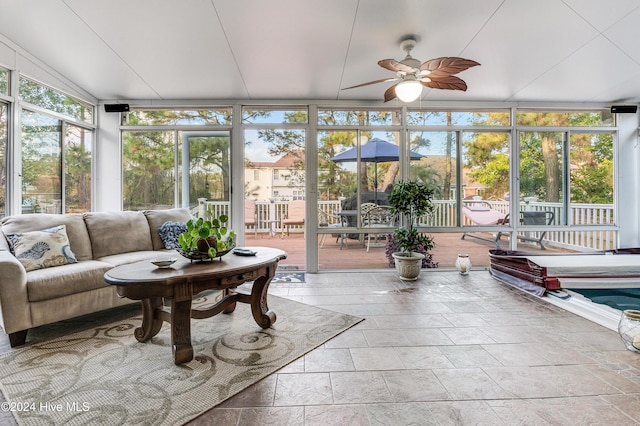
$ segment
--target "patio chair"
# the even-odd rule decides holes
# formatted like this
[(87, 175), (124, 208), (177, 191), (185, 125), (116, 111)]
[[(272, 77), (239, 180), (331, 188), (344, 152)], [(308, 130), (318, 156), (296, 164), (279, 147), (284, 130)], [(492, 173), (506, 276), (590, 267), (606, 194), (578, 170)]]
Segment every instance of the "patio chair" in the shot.
[[(483, 200), (471, 200), (464, 202), (462, 209), (463, 214), (472, 224), (485, 226), (489, 225), (502, 224), (506, 221), (509, 215), (494, 209), (492, 205), (488, 202)], [(464, 232), (461, 238), (464, 240), (466, 236), (495, 243), (498, 247), (499, 233), (496, 237), (491, 238), (468, 232)]]
[[(520, 211), (520, 224), (525, 225), (551, 225), (556, 217), (553, 211)], [(528, 232), (525, 234), (518, 234), (517, 239), (524, 241), (528, 241), (536, 243), (540, 245), (541, 250), (546, 250), (543, 241), (547, 231)], [(507, 234), (499, 231), (496, 238), (496, 244), (498, 249), (500, 248), (499, 244), (502, 236)], [(502, 223), (509, 224), (509, 215), (507, 215)]]
[(254, 232), (254, 238), (258, 239), (257, 238), (257, 218), (256, 203), (252, 200), (245, 199), (244, 208), (244, 222), (245, 228), (252, 225)]
[(286, 234), (290, 236), (290, 226), (300, 226), (304, 225), (305, 221), (305, 200), (294, 200), (289, 203), (287, 209), (287, 213), (286, 218), (282, 219), (283, 235), (284, 238), (284, 229), (286, 226)]
[(362, 224), (363, 228), (367, 230), (366, 237), (366, 250), (368, 253), (372, 245), (371, 241), (372, 235), (375, 239), (374, 244), (378, 244), (378, 238), (386, 238), (386, 235), (395, 232), (391, 228), (396, 227), (397, 215), (391, 213), (391, 207), (387, 206), (376, 206), (365, 213)]
[[(343, 217), (321, 210), (318, 210), (318, 227), (335, 228), (342, 228), (344, 219)], [(320, 248), (322, 248), (326, 239), (327, 235), (329, 235), (336, 238), (336, 245), (340, 240), (340, 250), (343, 246), (348, 247), (347, 242), (346, 234), (335, 232), (337, 233), (325, 234), (321, 234), (321, 237), (319, 243)]]

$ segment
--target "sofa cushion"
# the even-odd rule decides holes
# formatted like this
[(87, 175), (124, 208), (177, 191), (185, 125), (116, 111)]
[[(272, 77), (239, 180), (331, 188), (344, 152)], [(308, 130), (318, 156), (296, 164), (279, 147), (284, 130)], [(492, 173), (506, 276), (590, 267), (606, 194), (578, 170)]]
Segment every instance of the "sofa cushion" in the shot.
[(13, 233), (7, 234), (7, 238), (11, 246), (11, 250), (14, 255), (23, 265), (26, 271), (31, 271), (56, 266), (60, 266), (78, 262), (70, 247), (65, 225), (58, 226), (38, 231), (33, 231), (21, 233)]
[(145, 260), (152, 260), (160, 257), (177, 256), (177, 252), (173, 251), (139, 251), (127, 253), (116, 254), (103, 257), (97, 260), (107, 263), (114, 267), (124, 264), (132, 263)]
[(192, 218), (189, 210), (185, 208), (173, 208), (175, 209), (157, 210), (148, 210), (143, 212), (148, 221), (151, 232), (151, 236), (153, 244), (153, 250), (158, 250), (166, 248), (159, 234), (160, 227), (166, 222), (186, 222)]
[(1, 219), (0, 222), (4, 234), (15, 233), (21, 233), (51, 228), (61, 225), (65, 225), (67, 235), (71, 249), (78, 261), (93, 259), (91, 243), (85, 222), (81, 214), (21, 214), (23, 215), (7, 216)]
[(35, 302), (45, 300), (53, 299), (107, 286), (109, 285), (104, 282), (104, 273), (113, 267), (112, 265), (102, 262), (89, 260), (61, 266), (54, 268), (41, 269), (33, 271), (27, 273), (27, 294), (30, 302)]
[(181, 247), (179, 243), (179, 235), (187, 231), (187, 226), (185, 222), (178, 222), (168, 221), (163, 224), (159, 229), (158, 233), (163, 242), (165, 249), (176, 249)]
[(94, 259), (98, 259), (109, 255), (139, 251), (152, 250), (152, 244), (149, 226), (144, 214), (142, 212), (126, 211), (118, 212), (96, 212), (84, 213), (83, 216), (90, 236)]

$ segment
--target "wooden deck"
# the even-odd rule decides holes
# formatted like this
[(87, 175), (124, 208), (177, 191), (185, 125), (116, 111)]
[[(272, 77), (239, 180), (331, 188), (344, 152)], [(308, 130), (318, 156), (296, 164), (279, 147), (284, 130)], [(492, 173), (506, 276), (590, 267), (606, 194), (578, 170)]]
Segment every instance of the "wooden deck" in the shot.
[[(335, 238), (327, 235), (324, 245), (318, 248), (319, 256), (319, 271), (342, 270), (383, 269), (389, 268), (386, 260), (384, 247), (371, 247), (369, 253), (358, 240), (348, 240), (347, 246), (341, 249)], [(466, 238), (462, 241), (460, 233), (438, 233), (433, 235), (437, 246), (432, 250), (434, 261), (439, 263), (439, 268), (453, 268), (459, 253), (465, 253), (469, 255), (474, 268), (488, 268), (489, 264), (488, 250), (495, 248), (495, 244), (473, 238)], [(292, 234), (283, 238), (279, 233), (272, 237), (259, 233), (256, 239), (253, 233), (247, 233), (245, 242), (245, 246), (264, 246), (278, 248), (284, 250), (288, 253), (288, 258), (280, 262), (280, 267), (305, 270), (305, 241), (302, 233)], [(562, 251), (547, 246), (547, 250), (540, 250), (539, 245), (527, 244), (520, 244), (517, 249), (534, 253), (550, 253)], [(508, 249), (508, 240), (504, 239), (502, 243), (503, 248)]]

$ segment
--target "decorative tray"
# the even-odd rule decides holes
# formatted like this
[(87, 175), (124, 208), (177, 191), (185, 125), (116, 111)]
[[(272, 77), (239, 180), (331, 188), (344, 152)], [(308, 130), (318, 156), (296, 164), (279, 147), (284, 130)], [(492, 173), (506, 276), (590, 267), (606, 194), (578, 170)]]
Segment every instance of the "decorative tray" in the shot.
[(191, 251), (186, 251), (180, 248), (177, 249), (178, 253), (179, 253), (186, 258), (192, 261), (204, 261), (209, 260), (213, 261), (213, 259), (217, 258), (221, 258), (225, 255), (229, 253), (235, 248), (235, 244), (228, 249), (224, 251), (217, 252), (216, 256), (213, 258), (209, 257), (208, 253), (195, 250)]

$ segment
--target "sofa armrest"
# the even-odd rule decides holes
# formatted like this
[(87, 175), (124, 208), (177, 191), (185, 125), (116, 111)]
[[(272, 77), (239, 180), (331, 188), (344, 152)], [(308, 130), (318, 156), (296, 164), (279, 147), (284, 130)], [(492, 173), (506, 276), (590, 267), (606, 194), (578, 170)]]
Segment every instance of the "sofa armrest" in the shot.
[(32, 327), (30, 308), (27, 293), (27, 274), (23, 265), (7, 250), (0, 250), (0, 324), (8, 334), (18, 331), (25, 330)]

